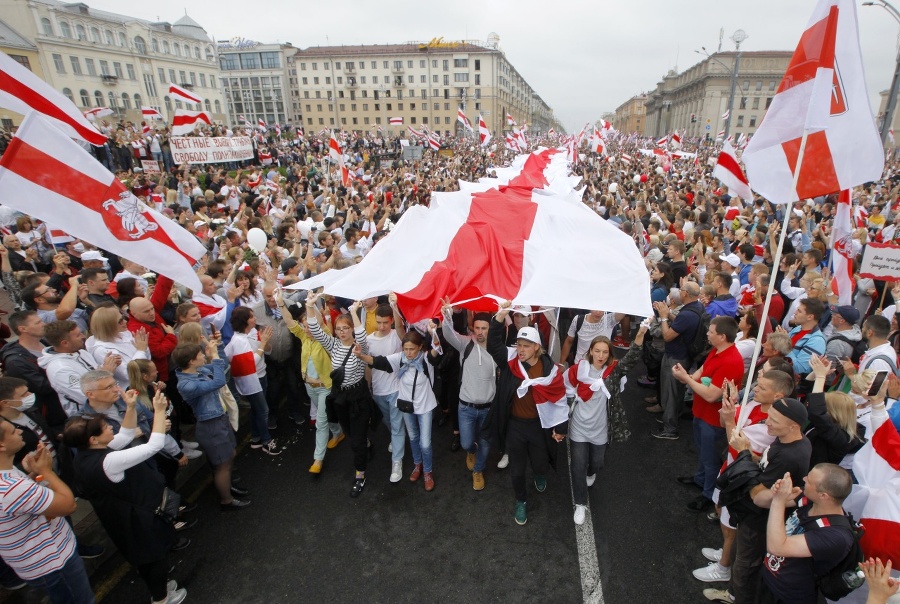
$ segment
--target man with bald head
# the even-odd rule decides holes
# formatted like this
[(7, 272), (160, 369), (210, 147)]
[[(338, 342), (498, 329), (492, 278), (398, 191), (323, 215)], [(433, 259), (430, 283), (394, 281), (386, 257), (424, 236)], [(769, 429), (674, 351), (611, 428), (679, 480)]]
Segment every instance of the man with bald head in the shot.
[(167, 384), (167, 395), (171, 388), (169, 370), (169, 356), (175, 348), (178, 341), (173, 328), (167, 324), (159, 313), (167, 301), (173, 285), (173, 280), (161, 275), (150, 299), (139, 297), (132, 299), (129, 304), (129, 312), (128, 329), (134, 334), (142, 328), (146, 330), (148, 335), (149, 350), (158, 372), (158, 379)]

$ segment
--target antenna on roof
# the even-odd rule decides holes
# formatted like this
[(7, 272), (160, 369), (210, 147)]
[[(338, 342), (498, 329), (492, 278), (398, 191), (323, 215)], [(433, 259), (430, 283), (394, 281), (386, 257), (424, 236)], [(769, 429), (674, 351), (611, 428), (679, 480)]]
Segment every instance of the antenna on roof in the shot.
[(677, 47), (676, 48), (676, 56), (674, 69), (677, 74), (678, 70), (678, 62), (680, 51), (680, 46), (679, 46)]

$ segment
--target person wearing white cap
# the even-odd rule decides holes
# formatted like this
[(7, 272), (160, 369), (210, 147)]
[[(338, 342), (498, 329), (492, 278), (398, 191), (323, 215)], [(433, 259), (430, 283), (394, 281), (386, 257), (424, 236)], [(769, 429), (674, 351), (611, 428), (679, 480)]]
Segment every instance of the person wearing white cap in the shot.
[(732, 277), (732, 282), (730, 286), (729, 292), (736, 300), (740, 293), (740, 280), (739, 275), (736, 269), (741, 263), (740, 259), (737, 254), (731, 253), (718, 255), (721, 262), (721, 271), (730, 273)]

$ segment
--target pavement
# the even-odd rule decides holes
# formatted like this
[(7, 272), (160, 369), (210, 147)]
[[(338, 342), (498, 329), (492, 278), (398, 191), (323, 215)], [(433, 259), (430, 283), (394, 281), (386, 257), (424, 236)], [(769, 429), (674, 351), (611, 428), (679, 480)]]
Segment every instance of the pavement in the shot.
[[(499, 454), (491, 452), (484, 491), (473, 492), (464, 452), (450, 452), (451, 425), (433, 426), (435, 491), (426, 494), (422, 482), (410, 483), (411, 455), (407, 447), (403, 481), (389, 484), (390, 462), (388, 429), (379, 426), (365, 491), (357, 500), (348, 497), (352, 481), (352, 455), (348, 440), (327, 453), (322, 475), (309, 475), (314, 439), (307, 425), (298, 429), (284, 417), (274, 435), (286, 450), (274, 459), (243, 446), (236, 463), (242, 486), (251, 490), (252, 507), (240, 512), (221, 513), (210, 483), (210, 470), (201, 460), (192, 461), (180, 492), (198, 505), (199, 525), (186, 533), (194, 541), (188, 549), (171, 555), (172, 577), (188, 590), (188, 602), (226, 603), (323, 601), (408, 602), (646, 602), (687, 603), (706, 602), (701, 590), (726, 585), (701, 583), (691, 576), (691, 570), (706, 565), (699, 548), (721, 546), (719, 526), (684, 507), (699, 491), (678, 484), (674, 477), (693, 472), (697, 459), (692, 450), (690, 422), (683, 422), (679, 441), (657, 440), (648, 435), (656, 420), (644, 410), (643, 398), (652, 392), (636, 385), (643, 368), (633, 370), (623, 397), (633, 435), (627, 443), (610, 446), (605, 467), (590, 490), (590, 521), (577, 537), (565, 454), (559, 472), (549, 475), (547, 492), (538, 495), (530, 484), (527, 525), (518, 527), (513, 519), (514, 498), (507, 471), (496, 469)], [(148, 591), (134, 570), (113, 550), (103, 560), (87, 562), (99, 603), (148, 602)], [(76, 526), (88, 540), (103, 539), (102, 527), (87, 513)], [(41, 597), (27, 588), (0, 600), (15, 603), (41, 602)]]

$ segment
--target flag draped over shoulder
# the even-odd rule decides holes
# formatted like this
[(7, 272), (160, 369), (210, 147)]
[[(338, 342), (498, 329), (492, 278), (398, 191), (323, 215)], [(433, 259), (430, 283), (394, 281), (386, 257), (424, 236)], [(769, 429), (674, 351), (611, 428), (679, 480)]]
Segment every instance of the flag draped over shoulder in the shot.
[[(860, 48), (855, 3), (851, 0), (819, 0), (768, 111), (742, 156), (752, 188), (774, 203), (785, 203), (840, 191), (881, 177), (884, 165), (882, 146), (869, 103)], [(806, 144), (794, 191), (794, 178), (804, 133)]]
[(32, 112), (25, 117), (0, 162), (0, 193), (5, 205), (39, 219), (65, 226), (68, 233), (113, 253), (130, 259), (197, 291), (202, 288), (192, 266), (206, 251), (205, 247), (181, 226), (150, 208), (137, 198), (90, 154), (40, 114)]
[(726, 140), (718, 157), (717, 163), (713, 171), (713, 176), (729, 188), (729, 192), (749, 202), (753, 199), (752, 192), (747, 180), (738, 162), (736, 154), (731, 144)]

